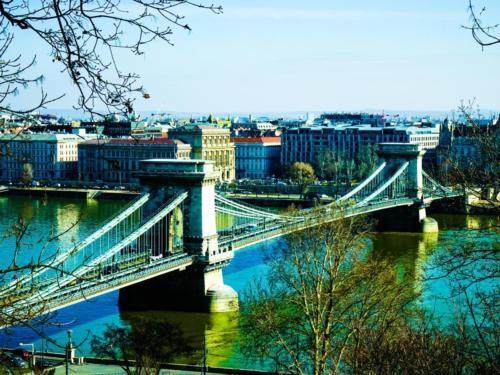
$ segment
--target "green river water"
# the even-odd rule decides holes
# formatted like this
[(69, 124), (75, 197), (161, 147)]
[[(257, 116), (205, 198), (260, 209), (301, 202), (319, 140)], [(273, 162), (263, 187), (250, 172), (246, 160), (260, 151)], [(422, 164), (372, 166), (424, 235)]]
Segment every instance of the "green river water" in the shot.
[[(213, 366), (258, 367), (258, 364), (248, 364), (238, 349), (238, 337), (237, 316), (229, 314), (215, 314), (164, 312), (123, 312), (118, 309), (118, 292), (113, 292), (97, 298), (69, 307), (58, 312), (56, 320), (67, 323), (62, 327), (48, 326), (43, 328), (45, 334), (63, 346), (66, 339), (66, 330), (73, 329), (76, 343), (80, 343), (77, 355), (90, 355), (89, 340), (85, 340), (89, 333), (96, 334), (102, 333), (107, 323), (128, 324), (137, 316), (147, 316), (179, 323), (195, 350), (193, 354), (176, 360), (183, 363), (200, 364), (202, 360), (202, 344), (205, 336), (208, 348), (208, 363)], [(439, 222), (440, 234), (397, 233), (393, 232), (375, 233), (370, 243), (371, 255), (389, 260), (394, 266), (401, 281), (422, 292), (423, 302), (430, 310), (444, 316), (454, 309), (449, 297), (446, 280), (425, 281), (424, 274), (425, 267), (431, 262), (433, 254), (445, 246), (453, 246), (463, 241), (465, 237), (475, 236), (480, 240), (483, 233), (493, 226), (498, 226), (500, 218), (489, 216), (474, 216), (434, 214), (434, 218)], [(58, 242), (53, 244), (53, 248), (69, 246), (71, 242), (83, 239), (95, 230), (103, 221), (125, 205), (127, 201), (103, 200), (88, 200), (57, 198), (40, 199), (23, 196), (0, 196), (0, 233), (8, 233), (10, 227), (20, 215), (30, 222), (28, 235), (25, 239), (21, 256), (28, 257), (40, 247), (47, 235), (64, 230), (82, 218), (76, 226)], [(279, 239), (238, 251), (230, 265), (224, 269), (225, 282), (239, 292), (243, 292), (253, 278), (265, 272), (264, 251), (280, 244)], [(41, 339), (27, 328), (19, 327), (0, 334), (0, 346), (17, 347), (19, 342), (35, 342), (37, 350), (46, 349), (61, 350)], [(8, 262), (14, 243), (13, 236), (3, 236), (0, 246), (0, 262), (3, 267)]]

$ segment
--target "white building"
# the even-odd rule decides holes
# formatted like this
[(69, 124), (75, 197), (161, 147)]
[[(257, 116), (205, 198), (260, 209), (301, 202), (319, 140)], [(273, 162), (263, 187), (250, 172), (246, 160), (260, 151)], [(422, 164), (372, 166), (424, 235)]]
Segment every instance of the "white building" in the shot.
[(249, 130), (250, 129), (252, 129), (262, 131), (273, 131), (277, 129), (277, 126), (269, 122), (253, 122), (248, 125)]
[(34, 181), (38, 181), (47, 182), (59, 180), (73, 180), (77, 178), (78, 144), (86, 140), (85, 138), (72, 134), (22, 134), (7, 134), (0, 137), (0, 151), (3, 155), (0, 158), (0, 181), (11, 182), (17, 182), (23, 179), (25, 182)]
[(434, 151), (439, 144), (440, 132), (439, 127), (408, 127), (404, 128), (399, 128), (406, 131), (407, 135), (408, 143), (417, 144), (421, 145), (424, 150), (427, 150), (428, 153)]
[(284, 166), (298, 161), (303, 162), (314, 163), (318, 154), (321, 150), (329, 150), (337, 152), (348, 158), (354, 158), (361, 145), (375, 144), (387, 142), (396, 142), (420, 144), (427, 151), (426, 158), (433, 158), (435, 154), (435, 149), (439, 143), (439, 127), (387, 127), (381, 128), (368, 125), (354, 125), (341, 124), (333, 126), (311, 126), (287, 129), (282, 135), (281, 161)]
[(280, 137), (265, 137), (240, 138), (233, 138), (232, 140), (236, 147), (236, 174), (238, 178), (260, 179), (276, 175), (280, 168), (280, 163), (281, 141)]

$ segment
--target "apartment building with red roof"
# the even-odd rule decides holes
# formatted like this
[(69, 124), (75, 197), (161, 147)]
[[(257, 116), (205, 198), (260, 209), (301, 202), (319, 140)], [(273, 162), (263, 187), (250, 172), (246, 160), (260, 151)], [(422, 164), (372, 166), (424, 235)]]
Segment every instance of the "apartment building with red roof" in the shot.
[(79, 175), (80, 181), (91, 183), (98, 182), (102, 182), (110, 184), (131, 184), (138, 182), (133, 173), (139, 170), (139, 164), (140, 160), (157, 158), (176, 159), (190, 159), (191, 146), (179, 140), (174, 140), (163, 138), (142, 139), (126, 138), (115, 138), (113, 139), (107, 139), (93, 140), (81, 143), (78, 147)]

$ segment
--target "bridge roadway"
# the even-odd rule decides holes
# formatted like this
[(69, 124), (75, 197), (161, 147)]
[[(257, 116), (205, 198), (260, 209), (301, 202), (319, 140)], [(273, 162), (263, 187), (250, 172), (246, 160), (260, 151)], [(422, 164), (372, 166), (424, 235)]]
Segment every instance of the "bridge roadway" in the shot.
[(328, 222), (337, 220), (343, 217), (350, 217), (373, 212), (385, 209), (403, 206), (410, 206), (416, 203), (415, 199), (409, 198), (398, 198), (396, 199), (386, 199), (359, 207), (346, 207), (348, 208), (332, 211), (326, 211), (325, 214), (314, 216), (310, 218), (304, 217), (303, 219), (287, 223), (280, 221), (272, 221), (264, 222), (258, 225), (256, 230), (247, 231), (240, 234), (224, 233), (219, 237), (219, 246), (223, 247), (229, 247), (234, 251), (272, 239), (276, 238), (317, 225), (322, 222)]
[[(101, 295), (134, 284), (171, 272), (184, 269), (192, 264), (195, 260), (193, 255), (183, 253), (143, 263), (136, 267), (128, 267), (121, 270), (119, 262), (115, 270), (106, 275), (102, 274), (91, 279), (81, 278), (74, 284), (62, 288), (56, 293), (45, 299), (44, 313), (48, 313)], [(21, 307), (29, 308), (41, 302), (37, 300)], [(53, 283), (58, 281), (49, 281)]]

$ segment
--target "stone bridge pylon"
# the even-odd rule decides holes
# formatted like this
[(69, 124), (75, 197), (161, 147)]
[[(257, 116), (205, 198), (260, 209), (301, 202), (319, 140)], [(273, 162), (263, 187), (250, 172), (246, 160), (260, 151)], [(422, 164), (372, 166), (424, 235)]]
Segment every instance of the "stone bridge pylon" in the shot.
[[(185, 192), (189, 193), (183, 204), (182, 213), (172, 217), (172, 220), (183, 221), (165, 225), (166, 231), (172, 233), (172, 225), (182, 225), (182, 230), (177, 230), (182, 236), (172, 240), (181, 245), (172, 251), (184, 251), (194, 256), (195, 263), (182, 271), (174, 272), (127, 287), (120, 290), (120, 305), (125, 308), (135, 309), (154, 308), (216, 312), (238, 311), (238, 295), (232, 288), (224, 284), (222, 269), (233, 257), (233, 252), (219, 247), (216, 223), (215, 196), (215, 185), (219, 178), (219, 172), (215, 171), (213, 161), (196, 160), (152, 159), (141, 161), (141, 171), (137, 173), (143, 190), (150, 194), (151, 198), (146, 209), (152, 213), (163, 203)], [(166, 249), (163, 255), (167, 255), (171, 250)]]
[(385, 162), (386, 166), (383, 171), (385, 176), (384, 179), (388, 179), (396, 173), (398, 169), (403, 168), (407, 165), (405, 169), (406, 194), (410, 198), (414, 198), (417, 203), (415, 206), (410, 207), (409, 214), (405, 219), (409, 221), (409, 228), (425, 232), (438, 232), (438, 225), (437, 221), (427, 216), (426, 210), (428, 203), (424, 194), (424, 174), (422, 164), (422, 160), (425, 152), (419, 144), (399, 143), (380, 143), (377, 152), (381, 162)]

